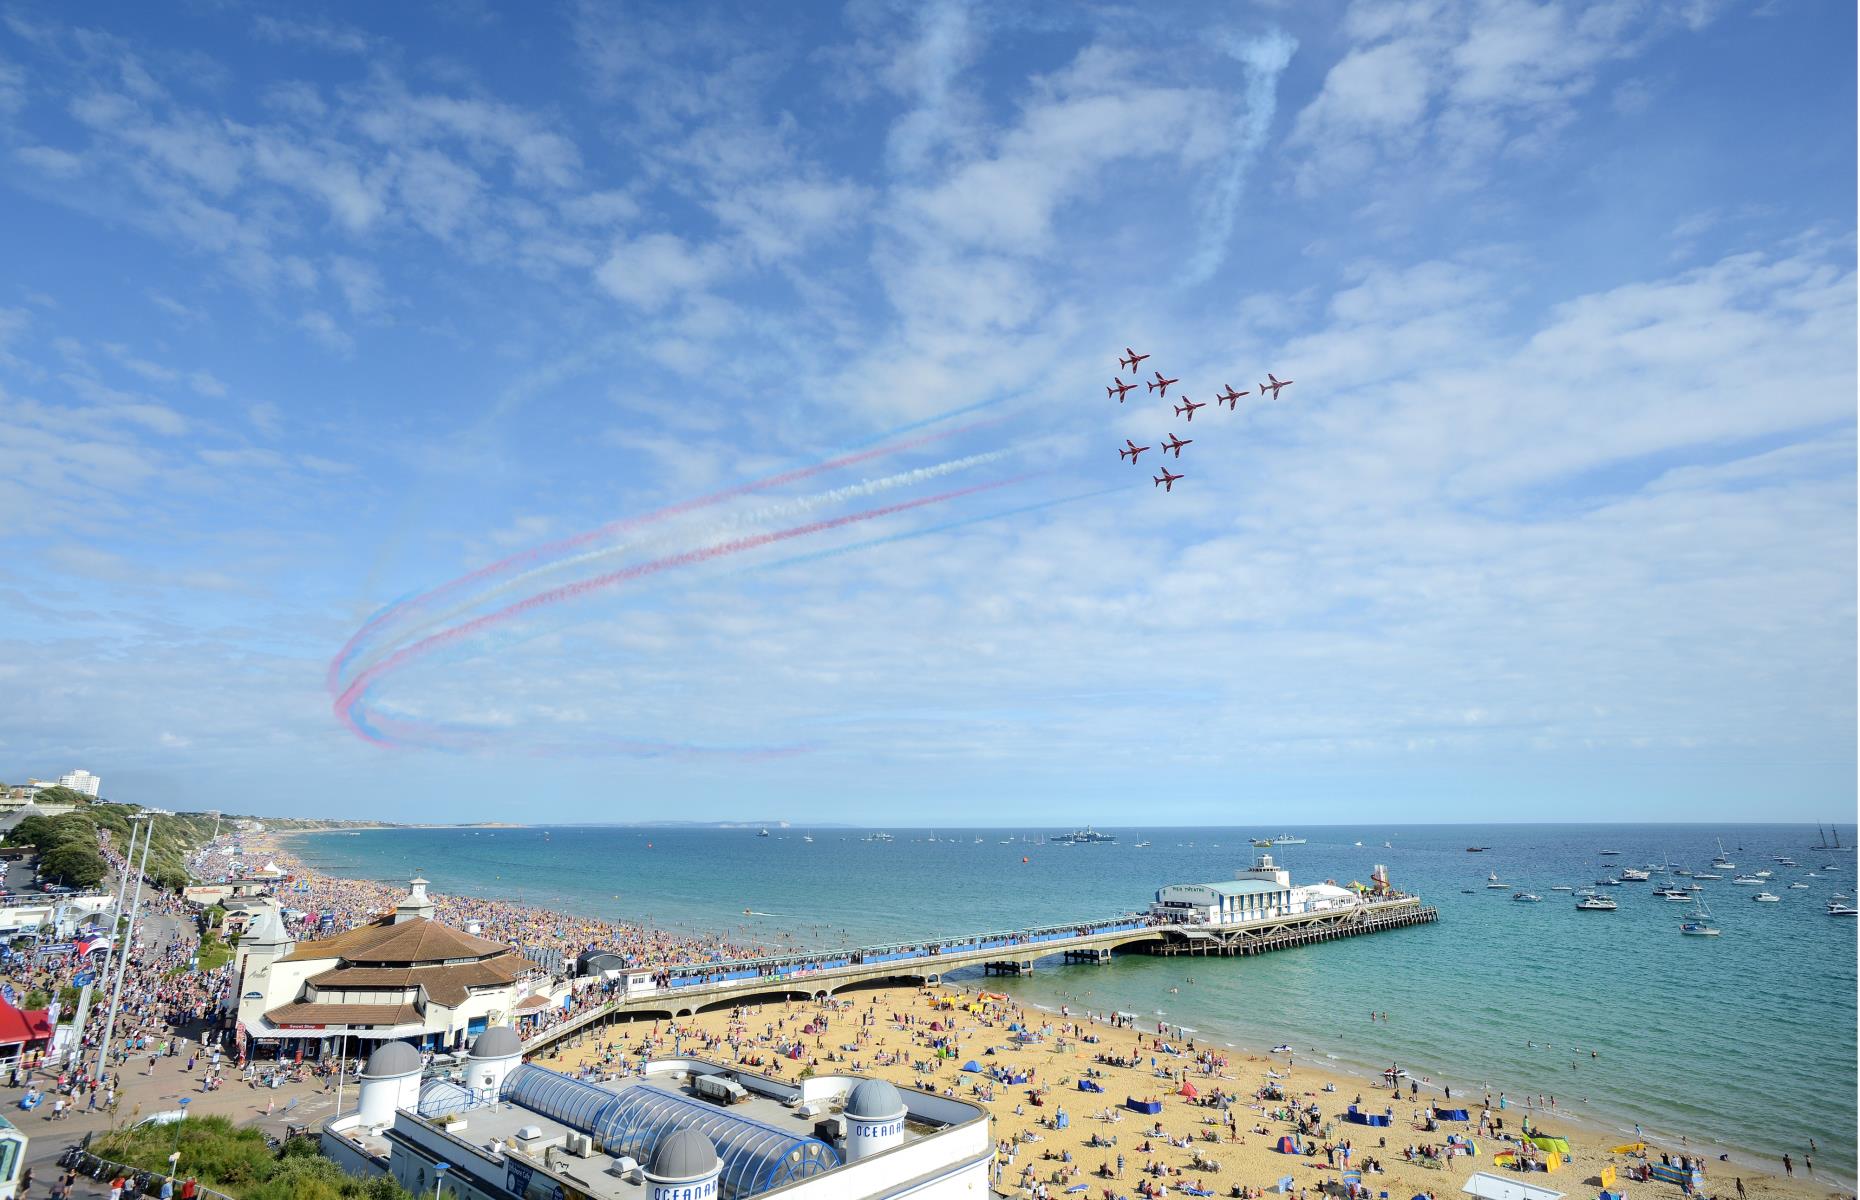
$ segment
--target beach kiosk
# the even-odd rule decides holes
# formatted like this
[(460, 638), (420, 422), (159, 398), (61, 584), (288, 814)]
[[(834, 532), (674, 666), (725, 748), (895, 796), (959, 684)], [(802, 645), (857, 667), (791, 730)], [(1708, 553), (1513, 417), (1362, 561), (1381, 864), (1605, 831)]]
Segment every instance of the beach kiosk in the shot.
[(1463, 1194), (1474, 1197), (1478, 1200), (1562, 1200), (1564, 1193), (1553, 1189), (1514, 1178), (1483, 1172), (1476, 1172), (1470, 1176), (1466, 1184), (1460, 1189)]

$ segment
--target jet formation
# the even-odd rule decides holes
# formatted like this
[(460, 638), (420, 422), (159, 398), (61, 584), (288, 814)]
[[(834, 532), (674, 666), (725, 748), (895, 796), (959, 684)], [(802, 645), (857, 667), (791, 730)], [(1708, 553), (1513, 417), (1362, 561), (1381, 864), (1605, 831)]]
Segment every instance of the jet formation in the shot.
[[(1195, 402), (1178, 392), (1179, 403), (1172, 405), (1172, 412), (1192, 423), (1195, 411), (1210, 404), (1217, 408), (1225, 402), (1230, 412), (1236, 411), (1238, 399), (1254, 393), (1245, 390), (1237, 391), (1229, 384), (1224, 384), (1224, 390), (1215, 393), (1211, 401)], [(1147, 390), (1167, 399), (1169, 387), (1180, 382), (1179, 378), (1166, 377), (1160, 370), (1154, 370), (1152, 379), (1144, 380)], [(1266, 376), (1268, 382), (1257, 385), (1257, 394), (1263, 399), (1269, 392), (1275, 401), (1280, 390), (1292, 384), (1293, 380), (1280, 380), (1269, 371)], [(1160, 443), (1162, 454), (1172, 453), (1179, 461), (1184, 447), (1191, 445), (1194, 439), (1182, 439), (1172, 433)], [(1113, 385), (1106, 386), (1107, 398), (1114, 397), (1120, 404), (1124, 403), (1126, 394), (1136, 388), (1136, 383), (1125, 383), (1120, 376), (1114, 376)], [(1141, 362), (1151, 357), (1127, 347), (1118, 361), (1119, 368), (1135, 372)], [(1160, 475), (1153, 477), (1153, 486), (1162, 486), (1167, 493), (1172, 493), (1174, 483), (1186, 477), (1186, 473), (1172, 473), (1162, 466)], [(1139, 446), (1127, 437), (1124, 448), (1118, 450), (1119, 459), (1128, 459), (1134, 466), (1140, 455), (1153, 447)]]

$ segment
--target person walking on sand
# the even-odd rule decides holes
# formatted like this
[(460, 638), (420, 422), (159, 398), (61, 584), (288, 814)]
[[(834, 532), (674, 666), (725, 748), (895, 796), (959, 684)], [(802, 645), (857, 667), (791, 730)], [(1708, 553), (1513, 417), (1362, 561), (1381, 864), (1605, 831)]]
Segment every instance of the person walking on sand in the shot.
[(1785, 1170), (1786, 1177), (1793, 1178), (1794, 1168), (1792, 1159), (1789, 1154), (1785, 1154), (1782, 1159)]

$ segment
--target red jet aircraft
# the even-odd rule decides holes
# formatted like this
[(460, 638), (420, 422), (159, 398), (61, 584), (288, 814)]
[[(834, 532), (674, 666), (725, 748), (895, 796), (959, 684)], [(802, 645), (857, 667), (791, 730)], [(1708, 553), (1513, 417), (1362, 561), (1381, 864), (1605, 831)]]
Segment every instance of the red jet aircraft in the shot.
[(1216, 394), (1216, 402), (1228, 402), (1231, 411), (1235, 409), (1238, 399), (1251, 393), (1244, 391), (1236, 392), (1231, 388), (1231, 384), (1227, 384), (1225, 392)]
[(1140, 454), (1151, 447), (1147, 446), (1137, 447), (1132, 440), (1126, 438), (1126, 448), (1118, 451), (1120, 458), (1127, 458), (1135, 465)]
[(1272, 373), (1268, 372), (1268, 383), (1259, 385), (1259, 391), (1263, 396), (1269, 389), (1272, 393), (1273, 399), (1276, 400), (1279, 390), (1286, 386), (1290, 386), (1294, 381), (1289, 380), (1279, 381)]
[(1118, 360), (1120, 365), (1134, 372), (1140, 362), (1148, 358), (1150, 354), (1139, 355), (1132, 349), (1126, 347), (1125, 356)]
[(1207, 402), (1193, 402), (1184, 397), (1182, 404), (1174, 408), (1174, 412), (1192, 422), (1193, 412), (1199, 408), (1206, 406)]
[(1185, 446), (1192, 443), (1193, 439), (1179, 439), (1175, 434), (1171, 433), (1161, 446), (1166, 451), (1172, 451), (1179, 460), (1181, 449)]
[(1166, 492), (1172, 492), (1173, 483), (1183, 478), (1184, 474), (1172, 474), (1164, 467), (1161, 475), (1153, 478), (1153, 486), (1159, 485), (1164, 486)]
[(1136, 385), (1127, 385), (1122, 383), (1121, 378), (1114, 376), (1115, 387), (1107, 386), (1107, 397), (1114, 396), (1120, 403), (1124, 403), (1124, 396), (1129, 390), (1133, 390)]
[(1167, 386), (1176, 383), (1180, 380), (1173, 378), (1165, 378), (1159, 370), (1155, 372), (1155, 380), (1147, 382), (1150, 391), (1158, 391), (1166, 397)]

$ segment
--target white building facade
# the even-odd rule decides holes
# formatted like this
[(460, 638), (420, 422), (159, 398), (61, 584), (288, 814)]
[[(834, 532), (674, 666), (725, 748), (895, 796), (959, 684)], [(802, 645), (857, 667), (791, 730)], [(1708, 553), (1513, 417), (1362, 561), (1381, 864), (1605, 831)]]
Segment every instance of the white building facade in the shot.
[(100, 778), (84, 769), (78, 769), (59, 777), (58, 786), (81, 792), (93, 798), (98, 797), (100, 790)]

